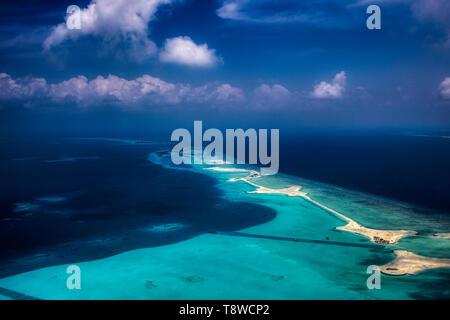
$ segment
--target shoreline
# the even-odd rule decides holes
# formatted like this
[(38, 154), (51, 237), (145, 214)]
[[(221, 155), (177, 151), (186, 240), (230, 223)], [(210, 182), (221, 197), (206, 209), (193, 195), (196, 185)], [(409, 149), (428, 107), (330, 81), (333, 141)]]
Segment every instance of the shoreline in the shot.
[[(383, 245), (392, 245), (398, 243), (402, 238), (415, 236), (420, 237), (440, 239), (450, 239), (450, 233), (436, 233), (426, 236), (419, 235), (418, 232), (410, 230), (384, 230), (367, 228), (358, 223), (354, 220), (310, 198), (306, 192), (301, 191), (302, 186), (292, 186), (287, 188), (275, 189), (270, 188), (259, 185), (249, 180), (260, 178), (261, 174), (254, 170), (231, 168), (212, 167), (204, 169), (215, 171), (224, 172), (247, 172), (248, 176), (241, 178), (232, 178), (228, 180), (229, 182), (242, 181), (255, 187), (256, 189), (246, 193), (257, 194), (283, 194), (292, 197), (300, 197), (330, 213), (342, 220), (347, 222), (345, 226), (336, 227), (337, 230), (341, 230), (367, 237), (371, 242)], [(426, 270), (440, 268), (450, 268), (450, 259), (436, 258), (421, 256), (405, 250), (393, 250), (396, 256), (394, 260), (380, 267), (382, 273), (388, 275), (395, 275), (399, 276), (418, 273)]]
[(395, 259), (388, 263), (380, 267), (381, 273), (388, 275), (394, 276), (413, 275), (425, 270), (443, 268), (450, 268), (450, 259), (440, 258), (434, 258), (422, 256), (416, 254), (405, 250), (394, 250), (394, 254), (396, 255)]
[(450, 233), (434, 233), (434, 234), (426, 236), (422, 236), (426, 238), (439, 239), (445, 239), (450, 240)]
[(415, 231), (407, 230), (383, 230), (368, 228), (363, 226), (352, 219), (310, 198), (306, 192), (301, 191), (302, 187), (300, 186), (292, 186), (287, 188), (277, 189), (268, 188), (257, 184), (249, 180), (260, 178), (261, 176), (257, 171), (237, 168), (228, 168), (214, 167), (205, 169), (209, 170), (227, 172), (249, 172), (248, 176), (241, 178), (233, 178), (228, 181), (234, 182), (237, 181), (243, 181), (257, 188), (246, 193), (267, 194), (283, 194), (292, 197), (300, 197), (332, 214), (347, 223), (346, 225), (338, 227), (336, 229), (345, 231), (364, 236), (370, 239), (371, 242), (379, 244), (396, 244), (400, 239), (419, 234)]

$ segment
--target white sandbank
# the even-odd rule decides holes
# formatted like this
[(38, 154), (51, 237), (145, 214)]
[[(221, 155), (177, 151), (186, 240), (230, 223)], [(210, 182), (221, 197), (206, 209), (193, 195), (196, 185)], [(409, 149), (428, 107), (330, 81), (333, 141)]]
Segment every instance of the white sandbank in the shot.
[[(248, 193), (270, 194), (282, 194), (293, 197), (300, 197), (321, 208), (329, 212), (348, 223), (346, 225), (338, 227), (336, 229), (345, 231), (364, 236), (370, 239), (371, 242), (386, 245), (396, 244), (400, 239), (418, 235), (417, 231), (405, 230), (381, 230), (368, 228), (361, 225), (352, 219), (314, 200), (310, 198), (306, 192), (301, 191), (302, 186), (293, 186), (286, 188), (278, 189), (274, 189), (262, 186), (255, 183), (251, 180), (262, 177), (257, 171), (235, 168), (230, 168), (215, 167), (208, 170), (231, 172), (248, 172), (247, 176), (243, 178), (233, 178), (228, 181), (243, 181), (257, 188), (252, 191), (248, 191)], [(410, 252), (402, 250), (395, 250), (396, 258), (389, 263), (381, 267), (381, 272), (390, 275), (397, 275), (414, 274), (425, 270), (437, 268), (450, 268), (450, 259), (443, 259), (420, 256)], [(450, 233), (435, 233), (431, 236), (425, 236), (431, 238), (446, 239), (450, 239)]]
[(342, 219), (348, 222), (345, 226), (341, 226), (336, 228), (336, 229), (350, 232), (364, 236), (370, 239), (371, 242), (382, 244), (394, 244), (398, 242), (402, 238), (416, 235), (418, 233), (416, 231), (404, 230), (381, 230), (368, 228), (361, 225), (352, 219), (332, 209), (327, 207), (320, 203), (312, 199), (308, 196), (304, 194), (303, 198), (327, 211), (332, 213)]
[(422, 271), (430, 269), (443, 268), (450, 268), (450, 259), (437, 258), (433, 258), (421, 256), (405, 250), (394, 250), (394, 254), (397, 255), (395, 259), (387, 264), (380, 267), (380, 271), (385, 274), (399, 276), (408, 274), (412, 275)]
[(243, 181), (257, 188), (253, 191), (248, 191), (248, 193), (271, 194), (282, 194), (293, 197), (301, 197), (313, 204), (333, 214), (344, 221), (348, 222), (345, 226), (337, 227), (337, 229), (350, 232), (364, 236), (370, 239), (371, 242), (382, 244), (395, 244), (402, 238), (416, 235), (417, 231), (401, 230), (378, 230), (364, 227), (352, 219), (318, 202), (310, 198), (306, 192), (301, 191), (302, 187), (300, 186), (293, 186), (281, 189), (274, 189), (258, 185), (251, 180), (262, 177), (257, 171), (234, 168), (213, 167), (207, 169), (216, 171), (237, 172), (247, 172), (250, 174), (243, 178), (238, 178), (230, 179), (230, 181)]
[(430, 236), (426, 236), (429, 238), (442, 239), (446, 239), (450, 240), (450, 233), (434, 233), (434, 234)]

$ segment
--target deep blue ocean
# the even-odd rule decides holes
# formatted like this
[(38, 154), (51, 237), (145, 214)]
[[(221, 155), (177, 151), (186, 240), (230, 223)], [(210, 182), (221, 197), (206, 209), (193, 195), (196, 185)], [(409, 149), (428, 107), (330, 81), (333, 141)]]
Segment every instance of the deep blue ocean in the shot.
[(307, 135), (283, 137), (280, 141), (280, 171), (305, 178), (351, 189), (370, 193), (440, 211), (450, 214), (450, 136), (426, 136), (399, 134), (387, 134), (361, 133), (359, 134)]
[[(46, 266), (78, 260), (85, 261), (105, 257), (136, 248), (155, 246), (180, 241), (208, 231), (233, 231), (268, 221), (275, 216), (275, 212), (268, 208), (251, 204), (231, 202), (221, 199), (213, 178), (184, 171), (167, 170), (150, 163), (147, 159), (149, 153), (162, 146), (147, 144), (133, 144), (111, 141), (63, 138), (27, 139), (20, 140), (1, 140), (0, 199), (0, 277)], [(164, 228), (176, 228), (177, 223), (184, 226), (181, 231), (149, 233), (148, 226), (160, 225)], [(38, 266), (35, 258), (31, 265), (23, 257), (41, 255)]]
[[(147, 157), (150, 152), (169, 149), (166, 139), (148, 137), (136, 139), (149, 143), (130, 143), (126, 141), (110, 141), (99, 139), (81, 139), (74, 137), (41, 137), (16, 139), (2, 138), (0, 144), (0, 277), (52, 265), (97, 259), (133, 249), (178, 242), (206, 232), (238, 230), (269, 221), (275, 217), (276, 212), (266, 207), (248, 203), (231, 202), (222, 198), (213, 178), (187, 171), (166, 169), (148, 162)], [(280, 136), (280, 172), (412, 203), (450, 215), (450, 138), (361, 134), (357, 135), (324, 135)], [(148, 227), (160, 224), (161, 229), (173, 228), (172, 232), (149, 232)], [(26, 259), (31, 256), (40, 258)], [(121, 137), (131, 139), (137, 137)]]

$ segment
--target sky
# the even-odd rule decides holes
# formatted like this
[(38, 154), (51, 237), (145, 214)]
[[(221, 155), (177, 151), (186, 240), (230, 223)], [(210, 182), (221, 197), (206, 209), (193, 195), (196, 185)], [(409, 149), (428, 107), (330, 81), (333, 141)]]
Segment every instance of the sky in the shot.
[[(348, 128), (420, 130), (450, 130), (450, 2), (446, 0), (385, 0), (381, 1), (349, 0), (272, 1), (264, 0), (145, 0), (30, 1), (1, 1), (0, 6), (0, 122), (1, 133), (46, 130), (57, 132), (66, 130), (91, 131), (170, 130), (202, 119), (207, 127), (225, 127), (290, 128), (288, 130)], [(381, 30), (369, 30), (366, 26), (367, 6), (377, 4), (381, 10)], [(68, 29), (65, 21), (73, 18), (65, 13), (71, 4), (80, 7), (80, 29)]]

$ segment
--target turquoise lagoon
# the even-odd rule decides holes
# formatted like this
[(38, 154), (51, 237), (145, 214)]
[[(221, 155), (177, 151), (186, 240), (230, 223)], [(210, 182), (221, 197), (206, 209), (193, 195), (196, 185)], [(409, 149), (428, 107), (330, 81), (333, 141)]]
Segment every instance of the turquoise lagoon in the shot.
[[(421, 299), (450, 298), (450, 270), (440, 269), (426, 271), (412, 276), (381, 276), (381, 290), (368, 290), (366, 283), (369, 276), (366, 272), (368, 265), (382, 265), (394, 259), (392, 249), (404, 249), (426, 256), (450, 258), (450, 240), (414, 237), (402, 239), (397, 245), (386, 247), (370, 243), (365, 237), (334, 229), (346, 223), (302, 198), (273, 194), (248, 194), (255, 188), (242, 181), (229, 182), (229, 178), (244, 177), (245, 173), (234, 172), (230, 173), (206, 170), (208, 166), (172, 167), (168, 153), (151, 153), (148, 160), (171, 170), (188, 170), (212, 176), (217, 180), (223, 197), (228, 200), (259, 204), (276, 210), (277, 216), (269, 222), (231, 233), (208, 233), (172, 244), (129, 251), (102, 259), (77, 263), (81, 270), (81, 290), (68, 290), (66, 284), (68, 264), (48, 267), (0, 279), (0, 287), (29, 297), (43, 299)], [(257, 184), (272, 188), (283, 188), (300, 184), (311, 198), (346, 215), (367, 227), (383, 229), (410, 229), (421, 233), (446, 232), (450, 229), (450, 219), (444, 215), (425, 215), (415, 206), (359, 192), (282, 174), (259, 178)], [(160, 232), (170, 232), (175, 226), (156, 230)], [(9, 298), (0, 291), (0, 298)]]

